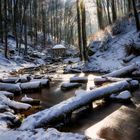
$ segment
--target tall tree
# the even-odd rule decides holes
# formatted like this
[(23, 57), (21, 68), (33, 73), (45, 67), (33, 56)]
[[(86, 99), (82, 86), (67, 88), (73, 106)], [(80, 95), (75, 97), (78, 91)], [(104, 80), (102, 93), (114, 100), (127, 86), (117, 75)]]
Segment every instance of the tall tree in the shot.
[(3, 42), (3, 21), (2, 8), (2, 0), (0, 0), (0, 37), (2, 44)]
[(117, 15), (115, 5), (115, 0), (112, 0), (112, 18), (113, 22), (115, 22), (117, 18)]
[(136, 23), (137, 31), (140, 31), (140, 24), (139, 17), (137, 12), (135, 0), (132, 0), (134, 12)]
[(86, 14), (84, 0), (81, 0), (81, 15), (82, 19), (81, 17), (82, 21), (81, 19), (82, 23), (82, 34), (83, 48), (83, 52), (84, 60), (87, 61), (88, 60), (87, 49), (87, 40), (86, 27)]
[(7, 0), (4, 0), (4, 18), (5, 16), (4, 21), (4, 34), (5, 48), (5, 57), (8, 58), (8, 42), (7, 38), (8, 36), (8, 32), (7, 19)]
[(79, 50), (80, 54), (79, 54), (81, 61), (83, 59), (82, 52), (83, 51), (82, 48), (82, 40), (81, 36), (82, 38), (81, 33), (81, 23), (80, 10), (80, 5), (79, 0), (76, 1), (77, 13), (77, 20), (78, 34), (78, 42)]

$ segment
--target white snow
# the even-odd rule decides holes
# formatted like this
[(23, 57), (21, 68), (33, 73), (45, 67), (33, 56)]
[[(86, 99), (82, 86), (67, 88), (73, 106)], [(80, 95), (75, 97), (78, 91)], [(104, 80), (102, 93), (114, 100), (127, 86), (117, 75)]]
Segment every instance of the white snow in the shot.
[[(87, 71), (104, 72), (112, 72), (112, 71), (120, 69), (124, 67), (125, 65), (123, 61), (126, 58), (127, 54), (126, 49), (126, 45), (129, 44), (133, 41), (135, 41), (134, 42), (138, 40), (138, 35), (133, 26), (133, 28), (130, 29), (125, 33), (115, 36), (113, 36), (111, 40), (106, 44), (101, 47), (98, 46), (102, 46), (100, 44), (98, 45), (97, 46), (98, 49), (96, 50), (95, 54), (90, 57), (89, 60), (88, 64), (86, 64), (84, 70)], [(134, 54), (130, 54), (130, 57), (128, 57), (131, 61), (130, 60), (130, 64), (133, 63), (140, 61), (139, 56), (138, 57), (133, 55)], [(101, 40), (101, 44), (103, 41), (104, 40)], [(94, 50), (96, 49), (94, 48), (93, 48)]]
[(49, 128), (49, 130), (48, 128), (46, 132), (44, 129), (27, 130), (22, 131), (18, 130), (14, 130), (0, 131), (0, 138), (3, 140), (19, 140), (17, 139), (24, 140), (86, 140), (86, 136), (78, 134), (70, 133), (66, 133), (60, 132), (53, 128)]
[[(16, 118), (16, 116), (9, 112), (3, 112), (5, 113), (0, 113), (0, 133), (4, 130), (6, 130), (7, 132), (9, 125), (10, 125), (14, 123), (14, 121), (18, 120)], [(0, 138), (1, 138), (1, 137), (0, 136)]]
[(76, 63), (80, 61), (80, 59), (78, 58), (67, 58), (66, 60), (65, 58), (63, 62), (66, 63), (70, 63), (68, 62), (75, 63)]
[(75, 96), (82, 96), (88, 92), (84, 90), (76, 90), (75, 92)]
[(131, 73), (136, 70), (137, 70), (137, 64), (134, 63), (134, 64), (124, 67), (118, 70), (116, 70), (108, 74), (104, 75), (104, 77), (119, 77), (124, 76), (129, 73)]
[(60, 44), (56, 45), (52, 48), (55, 49), (66, 49), (66, 47)]
[[(35, 50), (35, 49), (29, 46), (28, 45), (28, 50), (29, 54), (34, 61), (29, 60), (28, 62), (25, 58), (24, 60), (24, 56), (22, 53), (21, 56), (19, 56), (17, 51), (16, 50), (16, 43), (14, 39), (8, 38), (8, 46), (9, 50), (12, 50), (16, 53), (14, 54), (9, 54), (9, 59), (6, 59), (4, 56), (4, 46), (2, 45), (0, 45), (0, 52), (1, 50), (0, 57), (0, 77), (3, 77), (4, 75), (8, 75), (8, 73), (13, 71), (17, 71), (22, 68), (35, 67), (35, 66), (45, 64), (45, 61), (44, 61), (46, 58), (47, 55), (49, 55), (42, 52), (38, 51), (40, 50)], [(32, 55), (33, 54), (36, 53), (37, 56), (39, 56), (39, 58), (33, 58)], [(21, 43), (21, 47), (23, 50), (25, 46), (22, 44)]]

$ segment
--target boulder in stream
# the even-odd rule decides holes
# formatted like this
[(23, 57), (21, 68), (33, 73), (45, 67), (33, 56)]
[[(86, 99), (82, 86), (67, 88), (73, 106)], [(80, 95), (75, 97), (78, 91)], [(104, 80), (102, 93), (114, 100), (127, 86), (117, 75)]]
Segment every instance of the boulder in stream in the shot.
[(112, 94), (110, 97), (110, 99), (114, 101), (125, 102), (130, 102), (131, 97), (132, 99), (132, 94), (128, 91), (124, 91), (118, 94)]

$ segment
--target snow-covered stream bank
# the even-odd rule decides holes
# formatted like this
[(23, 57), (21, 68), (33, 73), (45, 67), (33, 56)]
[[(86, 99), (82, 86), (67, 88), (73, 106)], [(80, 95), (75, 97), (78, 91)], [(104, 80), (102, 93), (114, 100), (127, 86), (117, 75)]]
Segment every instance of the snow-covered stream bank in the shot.
[[(38, 99), (42, 100), (41, 101), (41, 108), (39, 107), (33, 107), (29, 110), (20, 113), (25, 115), (25, 117), (34, 113), (43, 110), (41, 109), (46, 109), (51, 107), (71, 97), (75, 96), (75, 91), (77, 95), (78, 93), (79, 95), (79, 90), (77, 93), (77, 89), (68, 90), (69, 91), (62, 91), (61, 88), (62, 83), (67, 83), (71, 79), (71, 80), (75, 79), (80, 81), (84, 79), (86, 80), (80, 84), (82, 84), (82, 86), (78, 88), (80, 90), (89, 91), (95, 87), (93, 79), (94, 78), (96, 77), (96, 74), (86, 74), (82, 73), (76, 74), (69, 74), (55, 73), (57, 74), (52, 73), (48, 76), (51, 77), (50, 88), (45, 88), (42, 90), (38, 92), (26, 93), (29, 98)], [(75, 133), (86, 134), (86, 130), (92, 126), (93, 125), (100, 121), (113, 112), (123, 105), (120, 103), (105, 102), (101, 100), (93, 103), (93, 110), (89, 109), (85, 107), (80, 109), (80, 110), (75, 111), (72, 116), (71, 122), (65, 125), (62, 121), (59, 125), (53, 125), (53, 127), (57, 128), (59, 131), (64, 132), (71, 132)], [(19, 135), (15, 135), (15, 138), (19, 137), (28, 138), (25, 136), (27, 132), (31, 137), (31, 140), (40, 136), (41, 134), (44, 138), (43, 140), (48, 140), (46, 139), (51, 137), (52, 139), (54, 134), (57, 136), (53, 138), (55, 139), (53, 140), (58, 139), (59, 136), (62, 140), (65, 139), (68, 135), (73, 140), (77, 138), (78, 139), (83, 139), (84, 137), (80, 135), (69, 134), (63, 135), (63, 133), (60, 134), (60, 133), (53, 129), (52, 132), (49, 128), (47, 135), (45, 130), (41, 129), (37, 130), (30, 130), (22, 131), (17, 129), (16, 131), (1, 131), (0, 135), (4, 138), (8, 140), (10, 140), (6, 137), (10, 135), (14, 135), (16, 133), (20, 134)], [(21, 94), (21, 95), (14, 98), (15, 100), (20, 101), (22, 97), (24, 97), (25, 93)], [(86, 77), (86, 78), (71, 78), (74, 77), (75, 76), (82, 77)], [(39, 78), (42, 75), (36, 75), (35, 77)], [(35, 75), (37, 72), (37, 70), (35, 70)], [(30, 68), (28, 72), (29, 74), (30, 72)], [(33, 72), (32, 70), (31, 73)], [(40, 72), (39, 70), (38, 73)]]

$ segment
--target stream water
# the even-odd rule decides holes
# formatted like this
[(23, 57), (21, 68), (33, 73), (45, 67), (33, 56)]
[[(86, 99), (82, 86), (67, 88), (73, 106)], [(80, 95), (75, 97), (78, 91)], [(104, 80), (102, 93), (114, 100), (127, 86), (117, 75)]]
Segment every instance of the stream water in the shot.
[[(122, 104), (118, 103), (106, 103), (102, 101), (98, 101), (93, 104), (93, 109), (90, 109), (84, 108), (78, 111), (73, 113), (71, 122), (67, 124), (55, 127), (61, 131), (66, 132), (76, 132), (84, 134), (86, 130), (87, 129), (91, 127), (93, 125), (97, 123), (115, 111), (119, 108), (120, 108)], [(77, 89), (75, 89), (67, 91), (62, 91), (60, 87), (61, 87), (62, 83), (67, 82), (68, 82), (71, 77), (76, 76), (83, 76), (85, 75), (84, 73), (78, 74), (65, 74), (57, 73), (55, 74), (49, 74), (50, 77), (52, 77), (52, 80), (50, 84), (50, 88), (46, 89), (42, 89), (42, 91), (33, 93), (26, 93), (28, 97), (31, 97), (35, 99), (39, 99), (41, 100), (41, 104), (39, 107), (37, 106), (32, 107), (29, 111), (22, 112), (25, 116), (25, 117), (41, 110), (49, 108), (69, 98), (73, 96), (75, 96), (75, 92)], [(86, 74), (89, 80), (88, 80), (88, 83), (81, 85), (83, 86), (78, 89), (84, 90), (90, 90), (91, 87), (94, 87), (94, 81), (89, 79), (93, 78), (93, 77), (97, 75), (95, 74)], [(15, 99), (20, 101), (21, 99), (25, 94), (20, 95), (22, 96), (15, 97)]]

